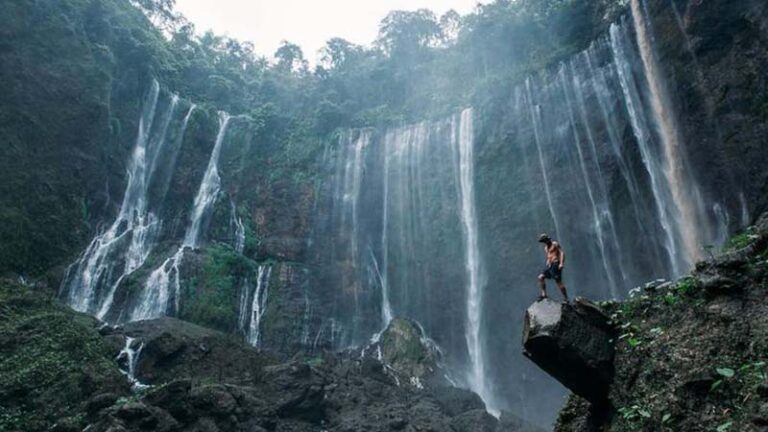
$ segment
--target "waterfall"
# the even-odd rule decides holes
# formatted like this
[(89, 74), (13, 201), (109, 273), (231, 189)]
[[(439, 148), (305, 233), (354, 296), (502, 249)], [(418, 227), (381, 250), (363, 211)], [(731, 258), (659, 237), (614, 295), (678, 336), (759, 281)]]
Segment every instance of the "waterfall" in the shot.
[[(150, 319), (165, 315), (176, 314), (180, 311), (180, 265), (183, 259), (185, 249), (199, 247), (202, 226), (205, 219), (210, 215), (220, 191), (221, 181), (218, 171), (218, 162), (222, 146), (231, 117), (227, 113), (219, 112), (219, 128), (214, 147), (211, 153), (207, 167), (195, 199), (189, 223), (186, 230), (183, 242), (174, 254), (150, 274), (134, 309), (130, 315), (130, 321)], [(173, 303), (171, 308), (171, 299)]]
[(245, 228), (241, 218), (237, 214), (237, 210), (235, 204), (231, 200), (230, 204), (231, 210), (231, 220), (230, 224), (232, 229), (234, 233), (234, 238), (233, 247), (238, 254), (243, 254), (245, 246)]
[(132, 390), (137, 391), (142, 390), (150, 386), (141, 383), (136, 377), (136, 372), (139, 358), (144, 345), (143, 341), (138, 343), (138, 348), (134, 348), (136, 339), (131, 337), (125, 336), (126, 341), (125, 345), (116, 358), (117, 362), (125, 361), (125, 371), (121, 368), (120, 370), (127, 378), (131, 386)]
[(226, 112), (219, 112), (219, 131), (201, 185), (195, 198), (191, 220), (186, 232), (183, 245), (192, 248), (197, 248), (200, 242), (201, 228), (203, 222), (210, 212), (219, 194), (221, 186), (221, 180), (218, 169), (218, 162), (222, 146), (231, 117)]
[(740, 192), (739, 197), (739, 201), (741, 209), (740, 220), (743, 229), (750, 225), (750, 214), (746, 199), (744, 193), (745, 192)]
[(261, 347), (261, 323), (266, 311), (270, 279), (272, 270), (272, 266), (260, 265), (257, 272), (256, 285), (252, 292), (249, 289), (251, 284), (246, 281), (241, 294), (239, 320), (239, 327), (247, 342), (251, 345), (258, 348)]
[[(381, 288), (381, 307), (382, 331), (385, 330), (393, 318), (393, 313), (389, 296), (389, 292), (387, 283), (385, 273), (382, 273), (377, 261), (376, 257), (371, 248), (369, 249), (373, 267)], [(384, 237), (382, 244), (386, 244), (386, 228), (383, 229)], [(386, 252), (384, 252), (384, 253), (386, 257)]]
[(526, 93), (535, 140), (538, 158), (541, 170), (546, 198), (552, 220), (553, 220), (556, 238), (560, 238), (560, 229), (556, 213), (553, 202), (550, 186), (549, 176), (542, 151), (541, 134), (539, 122), (541, 113), (539, 105), (534, 105), (534, 96), (531, 87), (531, 81), (529, 77), (525, 82)]
[(685, 158), (675, 114), (671, 105), (662, 73), (654, 52), (653, 38), (647, 25), (642, 0), (631, 0), (632, 15), (634, 20), (636, 37), (648, 84), (653, 114), (660, 134), (664, 157), (663, 173), (670, 188), (674, 205), (672, 216), (682, 236), (684, 265), (688, 266), (701, 256), (701, 247), (708, 238), (705, 225), (706, 219), (702, 212), (703, 205), (700, 192), (688, 173), (689, 168)]
[(628, 59), (626, 52), (628, 42), (625, 28), (613, 24), (610, 29), (611, 44), (619, 78), (631, 124), (642, 158), (644, 166), (649, 177), (658, 219), (663, 229), (665, 240), (665, 246), (673, 274), (680, 274), (685, 264), (680, 259), (679, 248), (675, 228), (672, 224), (671, 207), (668, 197), (668, 186), (664, 181), (665, 177), (662, 173), (661, 162), (651, 147), (651, 133), (642, 109), (640, 88), (633, 75), (632, 67)]
[[(459, 382), (477, 392), (491, 409), (531, 410), (547, 403), (537, 375), (506, 339), (489, 336), (484, 329), (518, 325), (517, 305), (529, 303), (537, 293), (536, 276), (544, 257), (535, 239), (542, 230), (552, 229), (569, 256), (564, 280), (571, 291), (594, 298), (622, 298), (630, 288), (648, 280), (680, 274), (688, 264), (685, 240), (690, 234), (678, 213), (674, 179), (666, 168), (670, 153), (666, 135), (656, 126), (658, 114), (650, 82), (662, 77), (651, 78), (635, 40), (631, 21), (623, 20), (582, 52), (549, 69), (530, 76), (513, 89), (500, 119), (493, 113), (476, 116), (471, 108), (445, 119), (377, 130), (349, 131), (340, 141), (335, 156), (335, 175), (328, 185), (332, 209), (317, 208), (320, 215), (328, 214), (326, 239), (315, 244), (324, 262), (322, 282), (336, 287), (333, 322), (339, 332), (318, 331), (315, 339), (326, 337), (340, 348), (369, 343), (396, 316), (418, 320), (445, 352), (448, 368), (464, 379)], [(700, 194), (690, 196), (697, 213), (717, 218), (721, 237), (730, 221), (723, 205), (708, 204), (703, 213), (698, 210)], [(477, 119), (493, 117), (492, 125)], [(515, 397), (514, 391), (524, 392), (527, 397)]]
[[(611, 292), (614, 298), (618, 298), (617, 286), (613, 275), (613, 271), (608, 261), (608, 254), (606, 250), (604, 226), (601, 222), (602, 218), (596, 201), (589, 176), (585, 157), (581, 145), (581, 141), (576, 129), (576, 124), (571, 102), (566, 83), (564, 68), (560, 68), (560, 79), (573, 135), (574, 145), (577, 151), (582, 176), (592, 210), (594, 226), (604, 271), (609, 281)], [(574, 87), (578, 87), (578, 83), (574, 83)], [(615, 232), (612, 237), (615, 239)], [(610, 222), (611, 227), (613, 222)]]
[(475, 203), (474, 178), (474, 142), (473, 113), (472, 109), (466, 109), (461, 114), (458, 139), (459, 161), (459, 174), (461, 219), (464, 227), (465, 257), (465, 264), (467, 275), (467, 322), (465, 334), (471, 365), (471, 369), (468, 380), (471, 389), (479, 395), (489, 405), (489, 392), (486, 384), (484, 351), (481, 336), (483, 297), (483, 287), (480, 273), (481, 269), (479, 252)]
[[(125, 278), (143, 265), (154, 247), (162, 222), (152, 209), (149, 196), (149, 189), (154, 183), (165, 181), (157, 173), (158, 162), (169, 153), (173, 153), (175, 149), (169, 149), (169, 130), (179, 103), (179, 98), (173, 94), (164, 112), (156, 117), (160, 96), (160, 84), (154, 80), (143, 105), (136, 141), (128, 166), (126, 187), (118, 215), (108, 229), (94, 238), (78, 260), (70, 268), (62, 286), (67, 302), (76, 310), (104, 318), (111, 308), (115, 292)], [(177, 141), (181, 143), (190, 117), (196, 106), (191, 105), (177, 133)], [(162, 170), (164, 177), (168, 177), (171, 170)]]

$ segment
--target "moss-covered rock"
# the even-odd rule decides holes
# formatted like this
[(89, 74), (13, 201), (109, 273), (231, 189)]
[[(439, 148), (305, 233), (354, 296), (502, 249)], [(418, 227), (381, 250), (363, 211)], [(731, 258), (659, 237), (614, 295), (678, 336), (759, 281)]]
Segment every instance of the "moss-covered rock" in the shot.
[(215, 244), (200, 251), (194, 251), (188, 250), (185, 254), (182, 270), (183, 275), (181, 309), (179, 318), (211, 328), (226, 332), (232, 332), (236, 329), (238, 316), (238, 300), (240, 291), (243, 287), (243, 281), (253, 272), (254, 263), (235, 252), (229, 245)]
[(114, 358), (114, 348), (98, 334), (96, 320), (85, 315), (77, 314), (30, 289), (5, 280), (0, 280), (0, 431), (47, 431), (55, 424), (64, 422), (83, 428), (85, 407), (89, 399), (95, 395), (108, 393), (120, 395), (127, 394), (129, 389), (127, 380), (120, 372)]
[(619, 333), (614, 363), (615, 375), (609, 390), (609, 406), (593, 406), (573, 395), (560, 416), (555, 430), (560, 432), (613, 431), (762, 431), (768, 422), (764, 408), (768, 375), (768, 311), (765, 299), (768, 288), (768, 214), (760, 220), (750, 243), (742, 248), (698, 264), (693, 274), (672, 284), (651, 285), (626, 302), (605, 304)]
[(433, 374), (437, 368), (439, 359), (434, 345), (430, 343), (418, 323), (410, 320), (397, 318), (393, 320), (382, 334), (380, 340), (382, 357), (382, 361), (396, 370), (410, 377), (421, 379)]

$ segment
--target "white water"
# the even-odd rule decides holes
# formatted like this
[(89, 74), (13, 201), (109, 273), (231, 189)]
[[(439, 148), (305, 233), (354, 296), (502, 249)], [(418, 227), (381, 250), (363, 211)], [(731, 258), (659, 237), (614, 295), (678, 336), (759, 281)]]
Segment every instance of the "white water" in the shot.
[[(382, 273), (372, 249), (369, 249), (372, 263), (376, 275), (380, 283), (382, 296), (381, 305), (382, 331), (387, 328), (387, 327), (393, 318), (393, 313), (390, 301), (386, 277), (386, 273)], [(386, 229), (383, 229), (384, 233), (386, 233)]]
[[(104, 319), (112, 306), (115, 291), (126, 277), (143, 265), (153, 248), (162, 222), (150, 209), (148, 192), (154, 178), (160, 156), (167, 151), (169, 125), (173, 119), (179, 100), (177, 96), (173, 95), (167, 109), (159, 118), (159, 125), (153, 129), (160, 92), (160, 85), (154, 80), (147, 96), (139, 122), (139, 130), (127, 173), (128, 180), (118, 216), (107, 230), (94, 238), (79, 260), (70, 269), (63, 285), (68, 303), (76, 310), (93, 314)], [(189, 118), (195, 108), (192, 104), (181, 126), (178, 141), (182, 140)]]
[(209, 213), (218, 197), (221, 186), (221, 180), (218, 169), (218, 163), (224, 138), (231, 118), (229, 114), (224, 112), (219, 112), (219, 131), (216, 138), (215, 145), (212, 151), (204, 177), (195, 199), (191, 218), (191, 222), (186, 232), (183, 245), (193, 248), (197, 248), (200, 242), (201, 228), (204, 219)]
[(234, 229), (234, 242), (233, 246), (235, 250), (238, 254), (242, 254), (244, 250), (245, 244), (245, 228), (241, 218), (237, 214), (237, 210), (234, 202), (231, 202), (231, 224)]
[(250, 284), (246, 283), (241, 294), (240, 311), (240, 330), (244, 335), (247, 342), (251, 345), (258, 348), (261, 346), (261, 323), (266, 311), (269, 289), (269, 284), (272, 270), (271, 266), (262, 265), (258, 267), (256, 285), (252, 293), (248, 289)]
[(144, 346), (144, 342), (139, 342), (138, 348), (134, 348), (134, 341), (137, 339), (126, 336), (126, 341), (125, 345), (116, 358), (118, 361), (124, 358), (127, 366), (127, 370), (120, 370), (127, 378), (131, 386), (132, 390), (136, 391), (144, 389), (150, 386), (141, 383), (136, 377), (136, 370), (141, 352)]
[[(162, 265), (152, 272), (146, 282), (142, 294), (130, 316), (130, 321), (144, 320), (166, 315), (178, 314), (180, 306), (180, 279), (179, 268), (186, 248), (195, 248), (199, 247), (202, 225), (204, 220), (210, 213), (218, 197), (221, 185), (221, 181), (218, 171), (218, 162), (222, 146), (231, 117), (227, 113), (219, 112), (219, 129), (206, 171), (194, 201), (194, 205), (182, 245), (177, 250), (172, 257), (165, 260)], [(172, 309), (170, 302), (172, 297), (174, 301)]]
[(389, 213), (389, 169), (390, 165), (389, 158), (389, 148), (392, 147), (392, 134), (387, 134), (384, 142), (383, 195), (382, 222), (381, 244), (382, 256), (382, 263), (383, 267), (380, 269), (372, 251), (371, 253), (373, 262), (376, 264), (376, 271), (379, 276), (382, 300), (381, 306), (382, 324), (382, 329), (386, 329), (393, 318), (393, 312), (389, 296), (388, 269), (389, 246), (388, 237), (389, 223), (388, 225)]
[(677, 240), (672, 222), (672, 217), (669, 213), (671, 209), (668, 203), (667, 194), (661, 167), (661, 162), (655, 157), (650, 145), (650, 130), (643, 114), (640, 96), (640, 88), (633, 76), (631, 66), (627, 59), (624, 46), (627, 42), (626, 33), (618, 26), (613, 24), (610, 28), (611, 45), (621, 86), (633, 131), (639, 148), (643, 163), (648, 174), (659, 220), (665, 235), (665, 247), (673, 274), (680, 274), (685, 264), (681, 263)]
[(539, 120), (540, 114), (538, 105), (534, 105), (534, 100), (530, 78), (525, 81), (526, 92), (532, 123), (539, 162), (543, 179), (545, 193), (548, 206), (553, 221), (556, 238), (560, 239), (560, 228), (554, 206), (550, 188), (549, 174), (545, 165), (542, 149), (540, 125)]
[(481, 333), (483, 298), (483, 287), (482, 287), (475, 204), (474, 177), (474, 144), (473, 113), (472, 109), (466, 109), (461, 114), (458, 139), (459, 161), (460, 207), (464, 235), (465, 249), (465, 264), (467, 276), (467, 319), (465, 336), (471, 365), (468, 381), (470, 388), (478, 394), (489, 405), (490, 395), (487, 386), (485, 372), (485, 361)]
[[(612, 269), (608, 262), (608, 255), (606, 251), (604, 229), (590, 180), (583, 151), (581, 147), (581, 141), (576, 130), (576, 124), (569, 94), (567, 88), (564, 69), (561, 69), (559, 73), (563, 92), (574, 138), (574, 142), (579, 158), (579, 164), (591, 206), (594, 226), (594, 231), (596, 235), (604, 271), (609, 281), (611, 293), (614, 298), (619, 298), (616, 282), (613, 273)], [(579, 86), (576, 82), (574, 87)]]
[(741, 210), (740, 218), (741, 220), (741, 224), (743, 228), (747, 227), (750, 223), (750, 214), (749, 210), (744, 193), (742, 191), (739, 195), (739, 199)]
[(649, 87), (651, 107), (660, 133), (664, 156), (663, 173), (670, 188), (673, 202), (672, 216), (682, 237), (683, 265), (690, 266), (696, 259), (701, 258), (701, 247), (708, 237), (705, 224), (706, 220), (701, 211), (704, 207), (697, 185), (691, 180), (682, 147), (675, 114), (670, 103), (663, 76), (654, 51), (653, 38), (645, 19), (644, 6), (640, 0), (631, 0), (632, 15), (634, 19), (636, 38)]

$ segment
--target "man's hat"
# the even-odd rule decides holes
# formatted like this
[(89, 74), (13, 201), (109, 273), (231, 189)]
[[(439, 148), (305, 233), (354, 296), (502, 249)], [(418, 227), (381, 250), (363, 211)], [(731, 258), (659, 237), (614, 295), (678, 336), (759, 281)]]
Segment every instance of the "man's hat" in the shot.
[(546, 233), (542, 233), (539, 237), (538, 242), (543, 243), (547, 242), (547, 241), (551, 240), (550, 236), (547, 234)]

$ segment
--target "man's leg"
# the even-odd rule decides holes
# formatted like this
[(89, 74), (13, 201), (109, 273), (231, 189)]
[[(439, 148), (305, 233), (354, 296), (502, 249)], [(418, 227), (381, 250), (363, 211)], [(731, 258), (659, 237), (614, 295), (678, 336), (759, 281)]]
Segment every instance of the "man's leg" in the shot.
[(540, 288), (541, 293), (540, 294), (540, 299), (547, 298), (546, 287), (545, 279), (545, 275), (542, 273), (538, 275), (538, 277)]
[(562, 281), (563, 280), (557, 280), (557, 285), (561, 292), (565, 301), (568, 302), (569, 300), (566, 287)]

